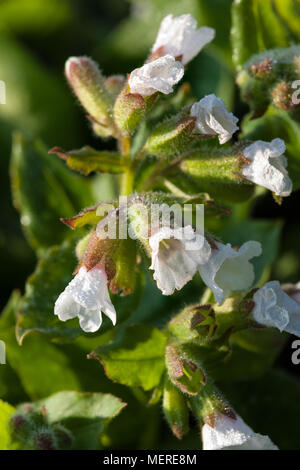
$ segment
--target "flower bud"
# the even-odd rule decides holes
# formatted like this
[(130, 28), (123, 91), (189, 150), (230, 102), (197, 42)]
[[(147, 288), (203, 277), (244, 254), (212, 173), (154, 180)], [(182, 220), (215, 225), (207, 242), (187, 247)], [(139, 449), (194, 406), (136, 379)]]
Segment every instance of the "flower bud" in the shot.
[(115, 136), (115, 131), (112, 119), (112, 109), (113, 99), (105, 87), (104, 79), (96, 63), (87, 57), (71, 57), (66, 61), (65, 70), (66, 77), (79, 101), (91, 117), (94, 120), (107, 130), (110, 134)]
[(167, 421), (173, 433), (178, 439), (182, 439), (182, 438), (189, 430), (189, 414), (187, 406), (184, 395), (167, 379), (165, 382), (163, 393), (163, 411)]
[(32, 424), (29, 417), (24, 413), (16, 413), (11, 417), (10, 422), (10, 429), (13, 437), (17, 439), (24, 440), (26, 439), (32, 429)]
[(120, 93), (116, 99), (114, 107), (114, 118), (117, 125), (124, 135), (129, 136), (133, 133), (136, 128), (145, 114), (146, 110), (146, 102), (144, 98), (139, 94), (130, 93), (123, 89)]
[(191, 357), (190, 352), (176, 344), (172, 343), (166, 346), (165, 357), (168, 374), (171, 382), (183, 392), (189, 395), (197, 395), (202, 387), (205, 385), (206, 377), (202, 369), (197, 362), (194, 357)]
[(59, 424), (55, 424), (53, 427), (53, 431), (56, 439), (57, 447), (59, 450), (63, 450), (71, 448), (73, 441), (73, 437), (71, 433), (63, 426)]
[(57, 444), (54, 432), (53, 431), (50, 427), (46, 427), (38, 430), (35, 434), (33, 438), (33, 445), (35, 450), (57, 450)]
[(283, 110), (288, 111), (296, 107), (297, 105), (293, 103), (292, 98), (294, 91), (290, 84), (285, 81), (281, 81), (275, 86), (271, 92), (273, 98), (273, 102), (275, 106)]
[(206, 341), (210, 339), (214, 336), (217, 326), (215, 313), (211, 305), (195, 305), (187, 307), (170, 321), (168, 328), (175, 337), (182, 343), (198, 340), (202, 341)]
[(108, 92), (115, 98), (116, 98), (123, 88), (125, 84), (126, 78), (122, 75), (114, 75), (105, 79), (104, 84), (105, 87)]
[(265, 52), (254, 56), (247, 62), (243, 66), (237, 78), (237, 83), (240, 87), (243, 100), (248, 103), (253, 112), (252, 119), (262, 116), (265, 113), (269, 105), (273, 104), (281, 109), (290, 110), (297, 106), (292, 100), (293, 89), (291, 87), (292, 83), (299, 78), (299, 70), (297, 64), (297, 58), (299, 55), (299, 46), (293, 46), (289, 48), (281, 48), (265, 51)]
[(192, 133), (195, 127), (196, 118), (190, 116), (179, 119), (177, 118), (172, 118), (156, 126), (156, 127), (145, 143), (145, 150), (150, 154), (161, 157), (175, 156), (184, 151), (186, 151), (195, 143), (195, 139), (192, 138)]

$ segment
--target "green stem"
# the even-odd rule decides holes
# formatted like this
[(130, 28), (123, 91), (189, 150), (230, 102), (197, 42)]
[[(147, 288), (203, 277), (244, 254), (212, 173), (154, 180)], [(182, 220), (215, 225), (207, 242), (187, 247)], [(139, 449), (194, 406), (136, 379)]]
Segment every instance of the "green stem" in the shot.
[(126, 196), (130, 194), (132, 192), (133, 188), (134, 179), (135, 173), (134, 168), (131, 164), (129, 167), (128, 166), (122, 176), (121, 183), (120, 193), (122, 196)]
[(135, 173), (135, 167), (132, 162), (130, 156), (131, 146), (131, 142), (130, 138), (125, 136), (120, 136), (120, 147), (123, 158), (123, 162), (126, 169), (121, 178), (120, 195), (127, 196), (132, 192), (133, 188), (134, 179)]

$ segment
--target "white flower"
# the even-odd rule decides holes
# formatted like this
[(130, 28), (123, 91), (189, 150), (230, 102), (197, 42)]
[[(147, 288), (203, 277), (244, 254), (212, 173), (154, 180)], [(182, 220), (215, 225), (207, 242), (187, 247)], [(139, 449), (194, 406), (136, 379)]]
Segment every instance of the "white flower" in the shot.
[(196, 29), (197, 23), (195, 19), (189, 14), (182, 15), (175, 18), (170, 14), (165, 17), (162, 21), (160, 27), (156, 40), (152, 48), (152, 52), (154, 52), (162, 46), (164, 54), (170, 54), (176, 58), (182, 56), (181, 62), (184, 66), (195, 57), (205, 45), (214, 39), (215, 35), (215, 31), (213, 28), (203, 27)]
[(261, 254), (261, 243), (254, 241), (248, 241), (241, 246), (237, 251), (232, 248), (230, 244), (223, 244), (216, 241), (216, 249), (212, 249), (212, 253), (207, 263), (203, 265), (199, 265), (199, 272), (204, 282), (213, 292), (215, 300), (218, 304), (222, 304), (227, 296), (232, 292), (245, 290), (251, 287), (254, 280), (254, 270), (252, 265), (248, 260)]
[(269, 437), (256, 433), (243, 421), (241, 417), (237, 415), (235, 420), (224, 415), (220, 414), (215, 420), (213, 427), (206, 423), (202, 428), (202, 434), (203, 450), (278, 450), (277, 446), (273, 444)]
[(193, 104), (191, 108), (191, 116), (196, 117), (196, 126), (201, 134), (210, 135), (218, 135), (220, 144), (226, 143), (239, 128), (237, 125), (238, 118), (226, 109), (224, 102), (213, 94), (210, 94), (201, 99), (200, 101)]
[(102, 269), (94, 268), (89, 271), (83, 266), (58, 298), (55, 304), (54, 313), (63, 321), (78, 317), (81, 328), (86, 332), (95, 332), (100, 328), (102, 321), (102, 316), (101, 312), (105, 313), (115, 326), (116, 320), (116, 311), (110, 299), (108, 291), (106, 274)]
[(289, 196), (292, 190), (292, 182), (286, 169), (287, 163), (286, 157), (283, 155), (286, 149), (284, 141), (278, 138), (277, 138), (269, 142), (257, 141), (244, 149), (243, 154), (250, 162), (242, 169), (242, 173), (247, 179), (272, 191), (277, 195), (285, 197), (285, 196)]
[(252, 311), (252, 314), (256, 322), (257, 322), (268, 327), (273, 327), (277, 328), (282, 332), (283, 330), (300, 337), (300, 305), (283, 291), (278, 281), (271, 281), (267, 283), (254, 294), (253, 298), (255, 305)]
[(170, 55), (166, 55), (146, 64), (140, 68), (135, 69), (130, 75), (129, 82), (130, 92), (139, 94), (143, 96), (148, 96), (153, 94), (158, 91), (165, 94), (170, 94), (173, 90), (173, 86), (180, 81), (184, 74), (184, 68), (182, 64), (174, 59), (174, 57)]
[(177, 228), (163, 227), (148, 239), (152, 253), (152, 263), (150, 267), (154, 272), (153, 276), (157, 283), (157, 285), (164, 295), (172, 295), (175, 289), (179, 290), (189, 281), (190, 281), (196, 272), (199, 264), (207, 262), (211, 252), (211, 248), (203, 236), (196, 234), (192, 227), (189, 225), (182, 228)]

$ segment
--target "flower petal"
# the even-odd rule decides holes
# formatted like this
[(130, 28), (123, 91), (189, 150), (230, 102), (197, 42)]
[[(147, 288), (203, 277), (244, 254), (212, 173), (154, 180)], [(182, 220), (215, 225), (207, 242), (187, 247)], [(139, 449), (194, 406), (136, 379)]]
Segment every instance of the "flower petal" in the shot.
[(97, 331), (100, 327), (102, 323), (102, 318), (101, 311), (99, 310), (90, 310), (82, 308), (78, 316), (79, 320), (80, 328), (81, 326), (82, 330), (88, 333), (92, 333)]
[(239, 119), (226, 109), (224, 102), (213, 94), (206, 96), (198, 102), (194, 103), (191, 108), (191, 116), (196, 116), (196, 125), (200, 133), (207, 135), (218, 135), (220, 144), (227, 142), (238, 129), (237, 123)]
[(143, 96), (148, 96), (153, 94), (158, 91), (165, 94), (170, 94), (173, 90), (173, 86), (180, 81), (184, 74), (184, 68), (182, 64), (174, 59), (174, 57), (170, 55), (166, 55), (146, 64), (140, 68), (135, 69), (130, 75), (129, 80), (130, 92), (140, 94)]
[(180, 290), (194, 275), (197, 270), (199, 263), (205, 263), (209, 258), (211, 251), (209, 244), (201, 235), (195, 233), (191, 226), (186, 226), (177, 228), (163, 227), (150, 237), (149, 244), (152, 251), (152, 265), (149, 267), (155, 271), (153, 276), (157, 283), (158, 288), (162, 291), (164, 295), (171, 295), (175, 289)]
[(199, 272), (204, 282), (214, 293), (215, 300), (218, 304), (222, 304), (227, 296), (232, 292), (244, 290), (248, 289), (252, 284), (254, 280), (254, 271), (253, 266), (249, 262), (250, 258), (261, 255), (261, 244), (255, 241), (250, 241), (243, 244), (241, 248), (237, 251), (232, 248), (230, 244), (224, 245), (221, 243), (216, 243), (217, 249), (214, 249), (210, 258), (205, 265), (199, 265)]
[(101, 269), (95, 268), (88, 271), (84, 265), (56, 301), (54, 312), (60, 319), (64, 321), (78, 316), (80, 325), (83, 330), (87, 332), (92, 332), (96, 331), (100, 328), (102, 321), (101, 311), (105, 313), (111, 320), (114, 326), (116, 322), (116, 312), (109, 295), (107, 284), (107, 278), (105, 272)]
[(252, 311), (253, 318), (259, 323), (268, 327), (273, 327), (278, 328), (281, 332), (283, 330), (300, 337), (300, 305), (283, 291), (278, 281), (269, 281), (253, 295), (253, 298), (255, 305)]
[(287, 163), (286, 159), (283, 154), (286, 148), (284, 143), (285, 142), (278, 138), (271, 142), (257, 141), (244, 149), (243, 154), (250, 162), (243, 167), (242, 173), (247, 179), (272, 191), (277, 195), (284, 197), (289, 196), (292, 190), (292, 182), (286, 169)]
[(156, 40), (152, 48), (152, 52), (154, 52), (160, 48), (163, 47), (164, 52), (175, 57), (183, 56), (181, 60), (184, 66), (197, 55), (203, 47), (213, 39), (215, 35), (215, 30), (208, 27), (202, 27), (196, 30), (197, 22), (190, 14), (186, 14), (174, 18), (173, 15), (168, 15), (162, 20)]
[(216, 419), (213, 427), (208, 424), (205, 424), (202, 429), (203, 450), (278, 450), (278, 446), (274, 445), (268, 436), (264, 436), (256, 433), (244, 422), (240, 416), (237, 416), (235, 420), (224, 415), (219, 415)]

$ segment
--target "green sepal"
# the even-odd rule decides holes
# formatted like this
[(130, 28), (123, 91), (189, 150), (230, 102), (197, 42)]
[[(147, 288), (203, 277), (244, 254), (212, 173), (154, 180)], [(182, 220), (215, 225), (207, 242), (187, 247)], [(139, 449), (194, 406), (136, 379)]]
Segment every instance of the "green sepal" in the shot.
[(191, 135), (195, 127), (195, 117), (188, 116), (186, 117), (181, 117), (179, 120), (178, 117), (169, 119), (160, 124), (158, 124), (147, 140), (144, 147), (145, 151), (150, 154), (161, 157), (166, 157), (175, 156), (184, 151), (186, 151), (196, 142)]
[(69, 227), (73, 230), (79, 228), (83, 227), (87, 225), (96, 225), (105, 216), (108, 211), (112, 210), (112, 207), (115, 207), (115, 203), (111, 202), (106, 203), (104, 202), (88, 208), (86, 208), (78, 214), (72, 217), (66, 218), (61, 218), (60, 220)]
[(190, 306), (185, 308), (169, 322), (168, 327), (169, 331), (182, 343), (194, 341), (207, 341), (214, 337), (217, 326), (216, 318), (214, 310), (210, 304), (202, 305), (197, 304), (197, 305)]
[(174, 342), (167, 345), (165, 352), (165, 358), (168, 375), (172, 383), (184, 393), (191, 395), (197, 395), (206, 382), (206, 376), (196, 356), (190, 354), (190, 350), (185, 346), (180, 346)]
[(92, 269), (98, 265), (102, 265), (105, 269), (108, 280), (109, 289), (114, 293), (122, 292), (122, 295), (127, 295), (134, 291), (137, 271), (136, 268), (137, 249), (136, 242), (130, 238), (122, 239), (109, 239), (100, 239), (95, 230), (91, 234), (87, 243), (86, 246), (85, 252), (82, 258), (82, 264), (84, 264), (88, 270)]
[(195, 194), (198, 192), (206, 192), (212, 197), (218, 200), (230, 202), (242, 202), (247, 200), (253, 195), (255, 186), (242, 177), (241, 170), (243, 163), (243, 159), (241, 154), (243, 146), (239, 145), (225, 150), (206, 149), (206, 150), (194, 152), (177, 164), (166, 173), (166, 177), (178, 187), (191, 194)]
[(128, 92), (126, 86), (120, 93), (116, 99), (114, 106), (114, 118), (116, 123), (118, 127), (124, 135), (129, 136), (132, 134), (139, 124), (141, 120), (144, 116), (146, 112), (147, 107), (145, 99), (141, 95)]

